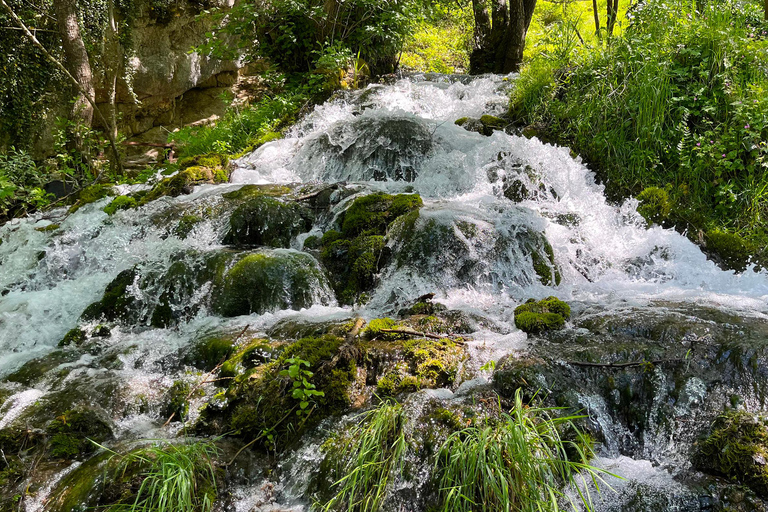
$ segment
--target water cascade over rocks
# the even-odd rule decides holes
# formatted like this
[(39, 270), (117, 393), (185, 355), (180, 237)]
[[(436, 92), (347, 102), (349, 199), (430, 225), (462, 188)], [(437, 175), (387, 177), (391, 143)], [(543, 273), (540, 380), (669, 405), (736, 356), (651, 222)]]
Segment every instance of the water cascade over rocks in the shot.
[[(111, 504), (126, 488), (105, 481), (106, 456), (88, 438), (122, 453), (163, 440), (225, 435), (218, 443), (221, 461), (216, 510), (246, 512), (305, 510), (329, 498), (345, 432), (382, 397), (395, 396), (406, 410), (407, 468), (388, 485), (383, 511), (427, 510), (435, 502), (434, 453), (449, 433), (490, 414), (498, 399), (506, 407), (516, 392), (586, 415), (581, 426), (595, 439), (596, 465), (621, 476), (593, 496), (595, 511), (767, 510), (768, 430), (755, 416), (765, 412), (768, 393), (768, 275), (749, 269), (743, 273), (721, 270), (681, 234), (644, 223), (635, 200), (611, 205), (589, 169), (566, 149), (506, 133), (496, 117), (504, 114), (514, 77), (416, 77), (340, 94), (312, 111), (285, 136), (236, 161), (228, 184), (197, 186), (187, 195), (167, 196), (109, 215), (103, 211), (111, 197), (87, 204), (70, 215), (63, 209), (14, 220), (0, 230), (0, 510), (69, 511)], [(515, 326), (514, 309), (528, 300), (556, 296), (572, 306), (565, 329), (528, 336)], [(317, 394), (300, 409), (285, 371), (296, 359), (308, 362)], [(724, 411), (732, 423), (719, 425), (739, 444), (731, 466), (719, 465), (712, 423)], [(228, 467), (223, 464), (254, 440)], [(119, 193), (137, 193), (141, 187), (125, 187)]]

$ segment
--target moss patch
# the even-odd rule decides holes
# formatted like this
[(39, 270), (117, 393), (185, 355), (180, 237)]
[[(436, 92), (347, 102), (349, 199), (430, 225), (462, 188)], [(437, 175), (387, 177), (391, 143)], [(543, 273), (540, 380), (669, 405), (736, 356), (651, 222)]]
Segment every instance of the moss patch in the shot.
[(101, 443), (112, 437), (111, 427), (96, 413), (89, 409), (67, 411), (62, 415), (55, 419), (47, 426), (46, 430), (49, 436), (49, 455), (53, 458), (73, 459), (82, 456), (86, 456), (96, 451), (96, 445), (90, 440)]
[(768, 425), (764, 419), (755, 417), (745, 411), (732, 411), (719, 416), (712, 425), (711, 432), (706, 438), (699, 442), (693, 461), (697, 469), (731, 478), (735, 478), (752, 489), (764, 498), (768, 498)]
[(109, 321), (125, 321), (130, 319), (136, 300), (130, 293), (128, 289), (134, 282), (138, 274), (135, 269), (129, 269), (121, 272), (107, 287), (101, 300), (88, 306), (82, 314), (81, 319), (87, 321), (102, 319)]
[(226, 183), (229, 178), (227, 172), (221, 169), (213, 169), (208, 167), (196, 166), (192, 166), (181, 170), (175, 175), (165, 179), (156, 184), (151, 190), (138, 201), (138, 205), (142, 205), (164, 196), (175, 197), (184, 194), (192, 193), (194, 185), (205, 184)]
[(718, 231), (709, 231), (706, 236), (706, 251), (725, 267), (731, 269), (738, 271), (744, 271), (756, 249), (752, 244), (737, 234)]
[(339, 301), (344, 304), (350, 304), (363, 298), (365, 292), (373, 288), (375, 284), (375, 276), (387, 262), (385, 251), (385, 236), (390, 225), (398, 218), (420, 208), (423, 204), (420, 196), (407, 194), (393, 195), (375, 193), (354, 200), (340, 220), (340, 231), (331, 230), (325, 233), (320, 242), (321, 253), (319, 258), (332, 275), (332, 283)]
[(86, 332), (78, 327), (75, 327), (67, 332), (60, 342), (58, 344), (59, 347), (63, 347), (68, 346), (73, 344), (76, 346), (78, 346), (84, 342), (87, 338)]
[(536, 334), (550, 330), (554, 330), (561, 329), (570, 317), (571, 313), (570, 308), (565, 302), (561, 301), (555, 297), (551, 296), (538, 302), (533, 299), (529, 299), (526, 303), (519, 306), (515, 309), (515, 324), (517, 328), (531, 334)]
[(637, 209), (638, 213), (650, 224), (656, 224), (661, 225), (669, 216), (672, 210), (672, 205), (667, 191), (657, 187), (648, 187), (641, 192), (636, 198), (641, 202)]
[(137, 206), (137, 201), (134, 197), (123, 195), (124, 196), (119, 196), (112, 200), (108, 205), (104, 207), (103, 211), (109, 215), (113, 215), (119, 210), (129, 209)]
[(83, 206), (100, 200), (106, 197), (115, 195), (112, 185), (106, 184), (95, 184), (81, 190), (77, 196), (77, 201), (69, 208), (69, 213), (73, 213)]

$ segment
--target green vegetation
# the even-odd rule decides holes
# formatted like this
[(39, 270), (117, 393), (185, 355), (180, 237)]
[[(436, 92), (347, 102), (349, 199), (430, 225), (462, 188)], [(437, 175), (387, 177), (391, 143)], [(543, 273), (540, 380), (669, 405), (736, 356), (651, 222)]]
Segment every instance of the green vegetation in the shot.
[[(668, 221), (693, 234), (715, 230), (742, 235), (755, 249), (765, 246), (764, 219), (768, 186), (768, 113), (766, 65), (766, 25), (759, 3), (707, 2), (703, 4), (675, 1), (646, 3), (632, 10), (629, 22), (621, 36), (611, 38), (608, 44), (591, 48), (572, 45), (561, 52), (543, 51), (528, 63), (512, 96), (511, 115), (519, 124), (541, 124), (545, 137), (573, 147), (594, 167), (606, 183), (609, 196), (616, 198), (640, 194), (644, 189), (668, 191), (669, 202), (657, 192), (646, 192), (642, 208), (652, 222), (663, 221), (668, 208)], [(721, 247), (707, 247), (713, 253)]]
[(112, 431), (109, 425), (93, 411), (88, 409), (70, 410), (53, 420), (46, 428), (46, 432), (50, 436), (49, 443), (50, 456), (54, 458), (71, 459), (90, 455), (96, 448), (92, 441), (97, 442), (103, 442), (107, 439), (112, 437)]
[[(580, 417), (570, 416), (558, 416), (559, 410), (525, 405), (522, 399), (522, 393), (518, 390), (515, 394), (514, 406), (510, 412), (502, 414), (498, 420), (488, 420), (483, 424), (475, 425), (451, 434), (442, 446), (436, 465), (440, 510), (445, 512), (513, 510), (526, 512), (559, 511), (563, 485), (571, 485), (578, 490), (581, 499), (589, 510), (590, 500), (588, 494), (582, 494), (577, 481), (602, 481), (602, 471), (587, 464), (593, 455), (590, 439), (573, 424)], [(575, 432), (575, 440), (566, 440), (562, 434), (564, 430)]]
[(515, 318), (515, 324), (517, 328), (527, 333), (534, 334), (538, 334), (547, 331), (561, 329), (570, 317), (571, 313), (570, 306), (553, 296), (551, 296), (538, 302), (533, 299), (529, 299), (526, 303), (519, 306), (514, 310)]
[(119, 458), (119, 463), (113, 477), (116, 481), (124, 480), (127, 475), (136, 475), (140, 482), (137, 488), (131, 485), (124, 489), (125, 495), (116, 503), (110, 504), (107, 509), (114, 512), (210, 512), (217, 497), (217, 479), (213, 461), (219, 452), (214, 444), (208, 441), (198, 441), (149, 447), (130, 452), (125, 455), (114, 455)]
[(103, 211), (109, 215), (113, 215), (119, 210), (129, 209), (133, 208), (137, 206), (137, 202), (134, 197), (126, 196), (118, 196), (110, 202), (110, 204), (104, 207)]
[(396, 477), (401, 474), (408, 446), (404, 429), (407, 419), (405, 412), (400, 404), (392, 402), (384, 402), (376, 408), (361, 414), (358, 422), (349, 432), (341, 446), (332, 446), (334, 451), (327, 456), (341, 456), (335, 473), (343, 476), (334, 483), (336, 494), (322, 507), (322, 511), (344, 510), (366, 512), (374, 512), (380, 509), (386, 495), (388, 485)]
[(390, 195), (382, 193), (373, 193), (354, 200), (339, 221), (341, 231), (332, 230), (325, 233), (320, 242), (320, 260), (329, 271), (338, 300), (345, 305), (364, 299), (364, 293), (374, 286), (376, 273), (385, 265), (385, 236), (389, 227), (396, 219), (421, 207), (423, 203), (420, 196), (413, 194)]
[(460, 73), (467, 72), (469, 68), (469, 55), (472, 49), (472, 34), (474, 21), (471, 10), (456, 3), (447, 3), (437, 2), (428, 8), (423, 18), (418, 19), (414, 27), (412, 36), (405, 41), (399, 64), (406, 69), (412, 69), (424, 72), (451, 73)]
[(713, 423), (709, 435), (697, 444), (697, 450), (693, 460), (696, 467), (701, 470), (736, 479), (748, 486), (764, 498), (768, 497), (768, 469), (760, 461), (768, 457), (768, 425), (764, 418), (756, 417), (745, 411), (733, 410), (720, 415)]

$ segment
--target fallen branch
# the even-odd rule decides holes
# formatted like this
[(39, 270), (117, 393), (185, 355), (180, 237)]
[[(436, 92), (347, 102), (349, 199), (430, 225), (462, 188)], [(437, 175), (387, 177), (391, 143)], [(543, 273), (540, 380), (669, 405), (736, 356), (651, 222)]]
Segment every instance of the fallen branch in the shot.
[(661, 360), (641, 361), (634, 362), (614, 363), (597, 363), (574, 361), (567, 361), (567, 363), (576, 366), (610, 368), (623, 368), (641, 366), (648, 364), (656, 365), (660, 364), (678, 362), (682, 362), (684, 359), (665, 359)]

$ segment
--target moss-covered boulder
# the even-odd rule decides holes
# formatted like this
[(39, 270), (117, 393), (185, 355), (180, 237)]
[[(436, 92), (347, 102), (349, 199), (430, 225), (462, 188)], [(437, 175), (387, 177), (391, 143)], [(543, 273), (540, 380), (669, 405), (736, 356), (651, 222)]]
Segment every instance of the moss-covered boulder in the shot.
[(128, 269), (119, 273), (111, 283), (107, 286), (103, 295), (102, 299), (88, 306), (82, 313), (81, 318), (84, 321), (100, 320), (101, 319), (112, 322), (121, 321), (128, 322), (135, 321), (136, 314), (135, 307), (137, 299), (130, 291), (129, 287), (134, 284), (138, 276), (137, 269)]
[(66, 411), (47, 425), (46, 431), (49, 436), (49, 456), (53, 458), (70, 459), (85, 457), (99, 449), (94, 443), (102, 443), (112, 437), (112, 429), (109, 423), (93, 410), (89, 409), (79, 409)]
[(738, 271), (744, 271), (750, 262), (752, 254), (756, 252), (755, 246), (736, 233), (729, 233), (717, 230), (714, 230), (707, 233), (705, 239), (705, 250), (709, 256), (726, 269), (730, 269)]
[(136, 198), (131, 196), (123, 195), (117, 197), (111, 201), (108, 205), (104, 207), (103, 211), (109, 215), (114, 215), (117, 211), (122, 210), (134, 208), (138, 205)]
[(183, 170), (188, 168), (197, 166), (217, 170), (226, 170), (229, 164), (229, 158), (224, 154), (212, 152), (207, 154), (182, 158), (178, 160), (177, 164), (180, 170)]
[(67, 332), (60, 342), (58, 344), (59, 347), (63, 347), (71, 345), (79, 346), (81, 344), (87, 339), (87, 334), (82, 328), (76, 327)]
[(385, 236), (390, 225), (399, 218), (419, 209), (423, 204), (420, 196), (409, 194), (392, 195), (381, 193), (375, 193), (355, 199), (341, 216), (339, 222), (340, 231), (332, 230), (325, 233), (319, 243), (321, 261), (331, 274), (333, 287), (340, 302), (347, 304), (360, 300), (362, 294), (374, 287), (376, 275), (387, 262)]
[(495, 131), (504, 129), (504, 127), (508, 124), (505, 120), (493, 115), (482, 115), (479, 119), (475, 118), (465, 117), (460, 118), (455, 121), (455, 124), (467, 130), (489, 136)]
[(220, 363), (222, 363), (231, 357), (235, 349), (232, 339), (220, 336), (211, 336), (202, 339), (193, 344), (192, 348), (184, 355), (184, 362), (205, 371), (211, 371)]
[(94, 184), (83, 189), (76, 195), (76, 200), (69, 210), (69, 213), (74, 213), (83, 206), (97, 201), (110, 196), (114, 196), (115, 192), (111, 184)]
[(196, 166), (191, 166), (180, 171), (176, 174), (159, 182), (145, 195), (140, 200), (137, 204), (142, 205), (155, 200), (163, 196), (176, 197), (183, 194), (191, 194), (195, 185), (207, 184), (224, 183), (228, 182), (229, 178), (228, 172), (223, 169), (213, 169), (208, 167)]
[(245, 201), (234, 210), (230, 218), (230, 229), (223, 243), (241, 246), (266, 246), (280, 248), (288, 248), (293, 237), (303, 232), (308, 231), (311, 225), (311, 217), (310, 212), (294, 201), (284, 201), (268, 195), (262, 194)]
[(723, 476), (729, 479), (735, 479), (751, 488), (763, 498), (768, 498), (768, 421), (745, 411), (730, 411), (719, 416), (713, 423), (709, 434), (697, 443), (696, 451), (693, 458), (694, 465), (702, 471)]
[(248, 254), (237, 261), (225, 274), (213, 293), (213, 309), (224, 316), (234, 316), (268, 312), (283, 309), (298, 309), (310, 307), (314, 304), (329, 304), (333, 301), (328, 281), (314, 258), (307, 254), (285, 249), (265, 250)]
[(672, 204), (668, 192), (664, 189), (656, 187), (647, 187), (636, 197), (640, 203), (637, 209), (638, 213), (650, 224), (656, 224), (660, 225), (670, 216), (672, 209)]
[(527, 333), (534, 334), (538, 334), (547, 331), (560, 329), (564, 327), (566, 321), (570, 319), (571, 311), (569, 306), (555, 297), (551, 296), (538, 302), (533, 299), (529, 299), (526, 303), (519, 306), (514, 310), (515, 318), (515, 324), (517, 328)]
[[(264, 348), (270, 345), (263, 340), (256, 340), (239, 351), (225, 364), (227, 375), (232, 377), (225, 393), (225, 404), (221, 409), (210, 404), (203, 412), (197, 428), (207, 432), (232, 431), (249, 439), (259, 438), (261, 445), (273, 448), (288, 446), (297, 442), (304, 431), (326, 417), (347, 410), (352, 404), (351, 389), (356, 379), (358, 357), (340, 357), (339, 350), (345, 342), (341, 337), (327, 336), (305, 338), (281, 348), (276, 358), (267, 360), (254, 357), (265, 352)], [(301, 402), (305, 399), (294, 392), (297, 386), (307, 390), (304, 379), (320, 394), (313, 394), (303, 408)], [(287, 371), (300, 360), (301, 368), (308, 373), (292, 375)]]

